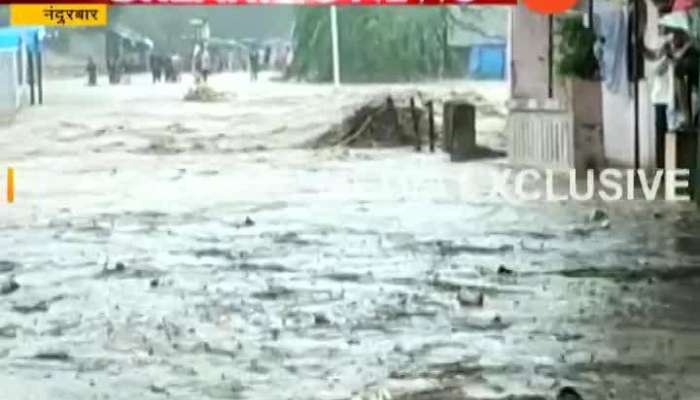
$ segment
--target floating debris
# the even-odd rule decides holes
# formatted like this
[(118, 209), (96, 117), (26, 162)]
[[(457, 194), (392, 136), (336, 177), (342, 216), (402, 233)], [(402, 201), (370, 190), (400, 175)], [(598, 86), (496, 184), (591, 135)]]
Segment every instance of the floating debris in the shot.
[(107, 265), (103, 266), (103, 269), (101, 273), (102, 276), (107, 276), (109, 275), (122, 273), (126, 271), (126, 267), (124, 263), (120, 262), (117, 262), (113, 268), (109, 268)]
[(597, 208), (596, 208), (589, 214), (588, 221), (592, 223), (595, 222), (601, 222), (608, 219), (608, 216), (606, 212), (601, 209)]
[(13, 305), (12, 309), (16, 312), (24, 314), (27, 314), (39, 312), (47, 312), (49, 307), (48, 303), (45, 301), (40, 301), (34, 304), (26, 305)]
[[(376, 146), (385, 147), (394, 147), (414, 144), (416, 140), (413, 125), (413, 117), (408, 102), (408, 98), (402, 99), (397, 99), (390, 97), (380, 97), (369, 100), (348, 116), (339, 124), (330, 129), (310, 145), (314, 148), (337, 147), (371, 148)], [(421, 120), (426, 112), (423, 108), (416, 108), (416, 119)]]
[(574, 388), (566, 386), (568, 387), (563, 387), (558, 393), (556, 399), (557, 400), (583, 400), (583, 399), (579, 393), (578, 393)]
[(218, 92), (206, 85), (198, 85), (188, 90), (184, 98), (185, 101), (200, 102), (217, 102), (222, 101), (226, 99), (225, 93)]
[(151, 384), (149, 388), (149, 389), (152, 393), (159, 394), (168, 394), (168, 391), (163, 387), (153, 384)]
[(0, 260), (0, 273), (4, 273), (11, 272), (20, 267), (20, 264), (16, 262), (5, 260)]
[(514, 273), (515, 272), (511, 269), (510, 269), (503, 265), (501, 265), (498, 267), (497, 274), (500, 275), (513, 275)]
[(454, 256), (462, 253), (485, 254), (493, 254), (513, 252), (516, 248), (510, 244), (505, 244), (498, 246), (485, 246), (462, 244), (456, 244), (449, 242), (440, 241), (436, 243), (441, 256)]
[(44, 352), (40, 352), (36, 354), (33, 358), (40, 360), (51, 361), (64, 361), (62, 362), (68, 361), (71, 359), (70, 355), (64, 351), (48, 351)]
[(0, 285), (0, 295), (7, 295), (12, 293), (16, 291), (20, 288), (20, 286), (16, 281), (13, 276), (10, 277)]
[(315, 313), (317, 314), (314, 314), (314, 324), (317, 325), (330, 325), (331, 322), (329, 318), (323, 314), (319, 313)]
[(586, 237), (590, 236), (593, 232), (595, 228), (587, 227), (583, 227), (575, 226), (568, 229), (569, 234), (581, 237)]
[(0, 326), (0, 338), (6, 338), (10, 339), (12, 338), (16, 338), (18, 329), (21, 327), (15, 324), (10, 324), (8, 325)]
[(483, 307), (484, 303), (484, 294), (480, 292), (475, 295), (467, 290), (461, 289), (457, 295), (457, 299), (459, 303), (462, 307)]
[(360, 395), (355, 396), (350, 400), (392, 400), (393, 398), (388, 390), (384, 388), (380, 388), (373, 391), (366, 392)]
[(250, 217), (246, 217), (245, 221), (244, 222), (244, 226), (249, 227), (254, 226), (255, 224), (255, 223)]

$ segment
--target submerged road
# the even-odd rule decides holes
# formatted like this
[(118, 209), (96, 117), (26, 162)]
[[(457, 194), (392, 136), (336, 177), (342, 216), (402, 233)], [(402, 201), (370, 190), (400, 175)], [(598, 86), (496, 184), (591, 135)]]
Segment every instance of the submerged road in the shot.
[[(0, 127), (1, 161), (17, 170), (16, 203), (0, 205), (0, 279), (7, 283), (12, 275), (19, 288), (4, 284), (0, 300), (0, 384), (6, 399), (344, 399), (388, 391), (394, 399), (549, 399), (561, 385), (575, 385), (587, 399), (700, 399), (700, 218), (692, 207), (659, 202), (583, 203), (514, 203), (488, 196), (488, 173), (501, 167), (503, 160), (452, 164), (444, 154), (415, 153), (410, 149), (308, 149), (304, 145), (369, 97), (407, 88), (399, 86), (354, 86), (337, 89), (328, 86), (266, 82), (251, 85), (243, 75), (213, 76), (212, 85), (230, 96), (221, 103), (186, 103), (181, 100), (189, 84), (152, 85), (141, 75), (128, 86), (87, 88), (78, 80), (47, 82), (45, 106), (24, 110), (13, 125)], [(421, 84), (426, 94), (475, 93), (497, 106), (504, 100), (505, 88), (498, 84)], [(481, 141), (493, 140), (503, 128), (502, 118), (483, 114), (478, 126)], [(603, 209), (605, 221), (589, 220), (593, 209)]]

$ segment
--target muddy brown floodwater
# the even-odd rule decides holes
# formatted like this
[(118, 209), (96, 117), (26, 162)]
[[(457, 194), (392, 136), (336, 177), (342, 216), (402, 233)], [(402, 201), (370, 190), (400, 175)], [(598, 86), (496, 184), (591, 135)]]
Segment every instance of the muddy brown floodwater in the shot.
[[(333, 149), (311, 150), (303, 146), (368, 96), (408, 87), (351, 86), (346, 88), (266, 82), (250, 85), (243, 76), (213, 76), (213, 84), (230, 95), (225, 102), (205, 104), (181, 102), (188, 85), (149, 85), (147, 77), (135, 77), (131, 86), (86, 88), (81, 81), (49, 81), (43, 107), (25, 109), (13, 125), (0, 128), (2, 162), (17, 169), (17, 203), (0, 205), (0, 278), (7, 283), (13, 275), (18, 289), (5, 284), (0, 300), (0, 385), (3, 399), (342, 399), (388, 391), (394, 399), (548, 399), (563, 385), (576, 386), (586, 399), (700, 399), (700, 245), (698, 213), (688, 206), (658, 202), (588, 203), (514, 203), (489, 196), (488, 172), (502, 167), (499, 159), (453, 165), (444, 154), (414, 153), (410, 148), (362, 150)], [(501, 104), (506, 89), (497, 83), (420, 85), (427, 94), (481, 93), (486, 103)], [(480, 141), (497, 141), (504, 122), (498, 113), (482, 113), (479, 121)], [(604, 209), (610, 223), (589, 222), (588, 216), (594, 208)]]

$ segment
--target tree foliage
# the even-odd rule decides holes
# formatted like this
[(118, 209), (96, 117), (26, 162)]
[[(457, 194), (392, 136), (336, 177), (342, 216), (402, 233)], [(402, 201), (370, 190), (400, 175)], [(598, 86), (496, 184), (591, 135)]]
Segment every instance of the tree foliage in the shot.
[[(357, 7), (338, 7), (338, 23), (341, 66), (341, 77), (344, 82), (387, 82), (425, 79), (454, 74), (463, 68), (454, 50), (448, 47), (446, 37), (448, 18), (445, 7), (415, 7), (395, 8)], [(332, 79), (332, 57), (329, 8), (325, 7), (301, 7), (296, 9), (295, 18), (294, 47), (295, 55), (292, 73), (298, 77), (316, 81), (328, 81)]]
[(583, 23), (581, 17), (561, 17), (558, 21), (558, 25), (557, 34), (559, 35), (558, 58), (558, 72), (560, 76), (567, 76), (590, 80), (598, 77), (599, 65), (594, 53), (594, 45), (596, 40), (596, 36), (592, 29), (586, 28)]

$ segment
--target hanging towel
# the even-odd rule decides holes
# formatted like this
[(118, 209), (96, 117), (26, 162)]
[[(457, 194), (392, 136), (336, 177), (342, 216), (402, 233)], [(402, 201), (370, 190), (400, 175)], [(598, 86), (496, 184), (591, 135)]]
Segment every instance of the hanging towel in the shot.
[(683, 31), (688, 33), (690, 29), (689, 18), (689, 14), (683, 11), (674, 11), (662, 17), (658, 22), (659, 26)]
[(602, 78), (607, 89), (615, 93), (625, 92), (630, 95), (630, 86), (628, 80), (628, 53), (627, 49), (628, 29), (628, 16), (623, 7), (601, 2), (594, 8), (594, 30), (598, 39), (595, 52), (598, 59)]

